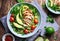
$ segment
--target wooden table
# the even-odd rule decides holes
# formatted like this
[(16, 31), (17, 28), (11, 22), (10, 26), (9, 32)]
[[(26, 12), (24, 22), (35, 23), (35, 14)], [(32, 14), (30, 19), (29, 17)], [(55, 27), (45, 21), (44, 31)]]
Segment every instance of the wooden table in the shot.
[[(7, 15), (8, 12), (13, 5), (17, 3), (16, 0), (0, 0), (0, 18), (6, 15)], [(1, 39), (3, 35), (5, 32), (4, 28), (1, 22), (0, 23), (0, 41), (1, 41)], [(52, 14), (51, 12), (51, 14), (55, 19), (59, 26), (60, 26), (60, 15)], [(54, 36), (55, 34), (57, 36), (57, 40), (55, 41), (60, 41), (60, 30), (56, 31), (58, 32), (55, 32)], [(43, 0), (38, 0), (38, 2), (40, 5), (46, 2), (43, 2), (46, 0), (42, 1)], [(53, 34), (50, 38), (49, 36), (50, 41), (54, 41), (53, 36)], [(45, 13), (46, 11), (49, 15), (48, 11), (49, 12), (47, 9), (48, 8), (45, 8)], [(24, 1), (30, 2), (32, 0), (26, 0)]]

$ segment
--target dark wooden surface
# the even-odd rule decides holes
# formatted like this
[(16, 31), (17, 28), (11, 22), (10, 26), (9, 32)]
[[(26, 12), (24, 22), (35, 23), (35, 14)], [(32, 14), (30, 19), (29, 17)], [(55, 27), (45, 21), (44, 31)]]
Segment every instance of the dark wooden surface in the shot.
[[(16, 0), (0, 0), (0, 18), (6, 15), (7, 15), (8, 12), (13, 5), (17, 3)], [(0, 23), (0, 41), (1, 41), (1, 39), (3, 35), (5, 32), (4, 28), (1, 22)], [(55, 19), (58, 24), (59, 26), (60, 24), (60, 15), (56, 15), (51, 13), (51, 14)], [(60, 41), (60, 28), (57, 32), (56, 31), (54, 35), (58, 36), (57, 37), (57, 40), (55, 41)], [(54, 41), (53, 36), (53, 34), (50, 38), (49, 36), (50, 41)], [(39, 4), (42, 4), (41, 1), (38, 0)], [(30, 2), (30, 0), (26, 0), (24, 1)], [(49, 10), (45, 9), (46, 12)], [(43, 1), (43, 3), (44, 3), (44, 2)], [(48, 12), (48, 14), (49, 14), (49, 13)]]

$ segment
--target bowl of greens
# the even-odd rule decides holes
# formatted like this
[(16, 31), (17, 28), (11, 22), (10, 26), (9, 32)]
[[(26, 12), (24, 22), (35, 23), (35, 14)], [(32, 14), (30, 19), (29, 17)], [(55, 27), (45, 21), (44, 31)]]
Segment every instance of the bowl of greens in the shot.
[(52, 13), (59, 14), (60, 14), (60, 1), (58, 0), (46, 0), (46, 6), (50, 12), (51, 11)]
[(12, 7), (8, 13), (7, 18), (7, 24), (10, 31), (15, 35), (22, 38), (26, 38), (31, 36), (35, 34), (38, 30), (40, 26), (41, 20), (41, 18), (39, 10), (38, 10), (36, 5), (29, 3), (18, 3), (16, 4)]

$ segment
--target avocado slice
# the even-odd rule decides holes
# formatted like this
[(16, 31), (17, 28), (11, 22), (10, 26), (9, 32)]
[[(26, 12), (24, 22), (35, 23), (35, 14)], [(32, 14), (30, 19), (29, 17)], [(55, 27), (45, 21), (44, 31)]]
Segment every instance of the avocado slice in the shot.
[(18, 28), (24, 29), (25, 28), (15, 22), (13, 22), (13, 25)]
[(43, 41), (45, 40), (41, 37), (39, 37), (34, 41)]
[(50, 0), (51, 4), (51, 8), (54, 4), (53, 1)]
[(22, 10), (21, 9), (23, 8), (21, 8), (19, 13), (21, 18), (22, 18)]
[(23, 24), (22, 20), (19, 18), (19, 14), (17, 14), (16, 19), (17, 23), (18, 23), (24, 26), (28, 26), (27, 25)]

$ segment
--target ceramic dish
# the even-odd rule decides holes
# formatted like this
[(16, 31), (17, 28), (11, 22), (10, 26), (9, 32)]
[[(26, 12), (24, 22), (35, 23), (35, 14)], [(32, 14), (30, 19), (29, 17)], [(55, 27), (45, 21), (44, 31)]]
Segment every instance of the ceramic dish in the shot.
[[(50, 12), (51, 11), (52, 13), (55, 13), (55, 14), (60, 14), (60, 11), (57, 10), (56, 8), (57, 8), (58, 6), (56, 6), (54, 5), (54, 6), (52, 5), (54, 2), (52, 2), (52, 0), (46, 0), (46, 6)], [(52, 3), (49, 2), (51, 1)], [(50, 6), (51, 5), (51, 6)]]
[(10, 35), (13, 39), (13, 41), (15, 41), (15, 40), (14, 36), (9, 33), (5, 34), (4, 34), (2, 38), (2, 41), (3, 41), (7, 40), (5, 39), (7, 35)]
[[(22, 38), (26, 38), (31, 36), (35, 34), (40, 28), (39, 29), (41, 22), (41, 16), (37, 5), (33, 3), (18, 3), (14, 5), (10, 10), (8, 13), (7, 18), (7, 24), (10, 31), (15, 35)], [(9, 20), (11, 15), (10, 11), (12, 10), (12, 8), (18, 5), (22, 5), (23, 4), (28, 4), (36, 8), (37, 8), (37, 9), (39, 13), (37, 14), (39, 15), (38, 22), (39, 20), (38, 24), (32, 33), (24, 34), (24, 35), (16, 33), (13, 29), (11, 25)]]

